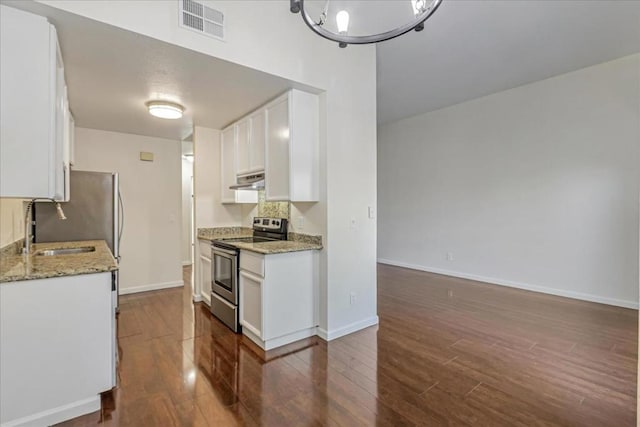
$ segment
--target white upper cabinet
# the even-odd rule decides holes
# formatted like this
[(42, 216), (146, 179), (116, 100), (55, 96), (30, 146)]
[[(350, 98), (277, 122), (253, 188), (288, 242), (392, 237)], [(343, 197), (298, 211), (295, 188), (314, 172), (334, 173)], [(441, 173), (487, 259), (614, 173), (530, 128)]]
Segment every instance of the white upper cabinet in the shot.
[(75, 161), (75, 121), (73, 116), (69, 110), (68, 130), (69, 150), (69, 164), (74, 167)]
[(245, 119), (235, 124), (236, 132), (236, 175), (244, 175), (250, 173), (250, 163), (249, 159), (250, 151), (250, 124), (248, 119)]
[(265, 163), (265, 199), (271, 201), (285, 200), (305, 202), (314, 202), (319, 200), (319, 101), (317, 95), (312, 94), (293, 89), (266, 106), (267, 132), (265, 147), (266, 154)]
[[(238, 198), (245, 200), (247, 196), (252, 204), (258, 200), (248, 195), (256, 191), (236, 191), (235, 197), (227, 187), (235, 183), (236, 177), (261, 173), (265, 173), (265, 196), (267, 201), (286, 201), (315, 202), (319, 200), (319, 101), (316, 95), (293, 89), (229, 126), (223, 133), (223, 153), (221, 157), (223, 176), (223, 203), (239, 203)], [(235, 167), (235, 177), (231, 177), (230, 167)], [(228, 142), (233, 136), (235, 145)], [(234, 154), (229, 153), (233, 146)]]
[(266, 107), (267, 117), (267, 142), (266, 146), (268, 150), (266, 157), (266, 166), (265, 170), (267, 178), (265, 181), (265, 196), (266, 200), (290, 200), (289, 172), (290, 168), (289, 146), (290, 142), (289, 113), (289, 106), (288, 97), (284, 97)]
[(266, 131), (265, 110), (261, 109), (249, 117), (250, 127), (250, 138), (249, 161), (250, 173), (257, 173), (264, 172), (265, 166), (265, 145)]
[(235, 124), (224, 129), (221, 135), (221, 141), (220, 145), (221, 149), (220, 157), (221, 161), (220, 167), (221, 175), (221, 201), (223, 204), (234, 203), (257, 203), (259, 194), (255, 191), (239, 190), (233, 190), (229, 187), (236, 184), (236, 150), (237, 146), (236, 139), (238, 128)]
[(264, 172), (265, 146), (265, 111), (261, 109), (235, 123), (236, 133), (236, 172), (238, 176), (260, 173)]
[(66, 132), (68, 116), (64, 70), (55, 28), (43, 17), (0, 5), (0, 131), (0, 197), (39, 198), (54, 198), (61, 201), (69, 200), (69, 165), (70, 157), (69, 140), (70, 132)]

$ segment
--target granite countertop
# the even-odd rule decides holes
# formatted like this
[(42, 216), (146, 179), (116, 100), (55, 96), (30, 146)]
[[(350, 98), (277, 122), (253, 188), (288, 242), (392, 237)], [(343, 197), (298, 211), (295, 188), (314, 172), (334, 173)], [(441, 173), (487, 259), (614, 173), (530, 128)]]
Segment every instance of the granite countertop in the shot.
[(298, 241), (285, 240), (287, 241), (276, 241), (256, 243), (238, 242), (231, 242), (231, 244), (242, 250), (246, 250), (262, 254), (275, 254), (313, 250), (320, 250), (323, 248), (321, 244), (317, 244)]
[[(0, 260), (0, 283), (58, 277), (97, 273), (113, 271), (118, 269), (117, 264), (109, 248), (104, 240), (97, 240), (93, 241), (57, 242), (32, 244), (32, 251), (31, 255), (11, 254), (3, 254)], [(47, 256), (35, 255), (38, 251), (56, 248), (75, 248), (95, 245), (96, 251), (73, 254)]]
[(197, 238), (203, 240), (208, 240), (208, 241), (229, 239), (238, 238), (251, 237), (253, 234), (253, 229), (246, 227), (217, 227), (215, 228), (199, 228), (197, 231)]
[[(243, 242), (227, 242), (241, 250), (246, 250), (262, 254), (275, 254), (302, 251), (315, 250), (319, 250), (323, 249), (322, 240), (322, 236), (309, 235), (291, 232), (288, 235), (289, 240), (283, 241), (275, 241), (255, 243)], [(252, 236), (252, 229), (244, 227), (221, 227), (217, 228), (198, 229), (197, 235), (199, 239), (212, 241), (213, 240), (225, 240)]]

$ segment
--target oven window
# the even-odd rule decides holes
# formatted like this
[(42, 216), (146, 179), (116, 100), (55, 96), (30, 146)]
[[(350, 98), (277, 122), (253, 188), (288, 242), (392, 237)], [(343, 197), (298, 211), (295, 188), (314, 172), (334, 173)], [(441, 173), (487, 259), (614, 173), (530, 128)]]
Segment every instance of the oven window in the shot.
[(231, 293), (233, 289), (233, 263), (231, 259), (215, 254), (214, 255), (214, 267), (213, 271), (215, 283), (225, 288)]

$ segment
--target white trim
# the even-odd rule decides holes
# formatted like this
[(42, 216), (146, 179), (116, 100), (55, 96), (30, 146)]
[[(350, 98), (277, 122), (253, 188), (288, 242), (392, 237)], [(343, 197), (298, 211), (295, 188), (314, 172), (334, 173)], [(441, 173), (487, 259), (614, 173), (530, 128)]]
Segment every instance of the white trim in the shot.
[(316, 327), (312, 327), (279, 337), (267, 340), (265, 343), (265, 350), (269, 350), (307, 338), (316, 335)]
[(374, 316), (360, 321), (358, 321), (331, 331), (327, 331), (321, 328), (317, 327), (317, 335), (321, 338), (326, 341), (330, 341), (341, 337), (358, 331), (378, 324), (379, 320), (378, 316)]
[(100, 410), (101, 406), (101, 400), (99, 395), (78, 401), (34, 414), (2, 423), (0, 427), (28, 426), (39, 425), (52, 425)]
[(575, 299), (621, 307), (634, 309), (638, 309), (639, 305), (637, 301), (622, 300), (584, 293), (540, 286), (500, 279), (492, 278), (470, 274), (412, 264), (396, 261), (386, 259), (378, 258), (377, 263), (385, 264), (395, 266), (438, 274), (477, 281), (485, 283), (509, 287), (553, 295)]
[(192, 294), (192, 301), (195, 303), (201, 302), (203, 301), (203, 297), (200, 295)]
[(322, 328), (318, 327), (317, 328), (317, 336), (324, 340), (324, 341), (328, 341), (328, 334), (326, 330)]
[(247, 328), (243, 327), (242, 332), (243, 336), (244, 335), (257, 345), (264, 350), (264, 342), (260, 339), (259, 335), (257, 335), (253, 333)]
[(183, 261), (182, 264), (183, 267), (192, 265), (192, 264), (191, 260), (186, 260), (188, 261)]
[(317, 335), (317, 328), (315, 327), (308, 328), (264, 341), (255, 333), (245, 326), (243, 326), (242, 333), (262, 349), (266, 351), (274, 349), (291, 343)]
[(160, 283), (138, 286), (134, 287), (120, 288), (119, 294), (122, 295), (143, 292), (172, 288), (184, 286), (184, 282), (181, 280), (177, 281), (165, 282)]
[(211, 294), (207, 294), (205, 293), (200, 296), (202, 302), (203, 302), (210, 307), (211, 307)]

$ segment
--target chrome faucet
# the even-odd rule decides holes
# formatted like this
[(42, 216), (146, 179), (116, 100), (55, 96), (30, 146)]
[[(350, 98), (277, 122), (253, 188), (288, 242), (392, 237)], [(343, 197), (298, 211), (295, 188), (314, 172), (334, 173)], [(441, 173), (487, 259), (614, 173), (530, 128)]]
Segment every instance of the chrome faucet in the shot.
[(61, 206), (59, 202), (51, 198), (35, 198), (31, 199), (27, 206), (25, 214), (25, 232), (24, 234), (25, 242), (23, 250), (23, 254), (30, 254), (31, 250), (31, 241), (33, 237), (31, 234), (31, 230), (32, 222), (30, 218), (31, 210), (34, 203), (39, 200), (52, 202), (56, 204), (57, 215), (60, 220), (65, 220), (67, 219)]

